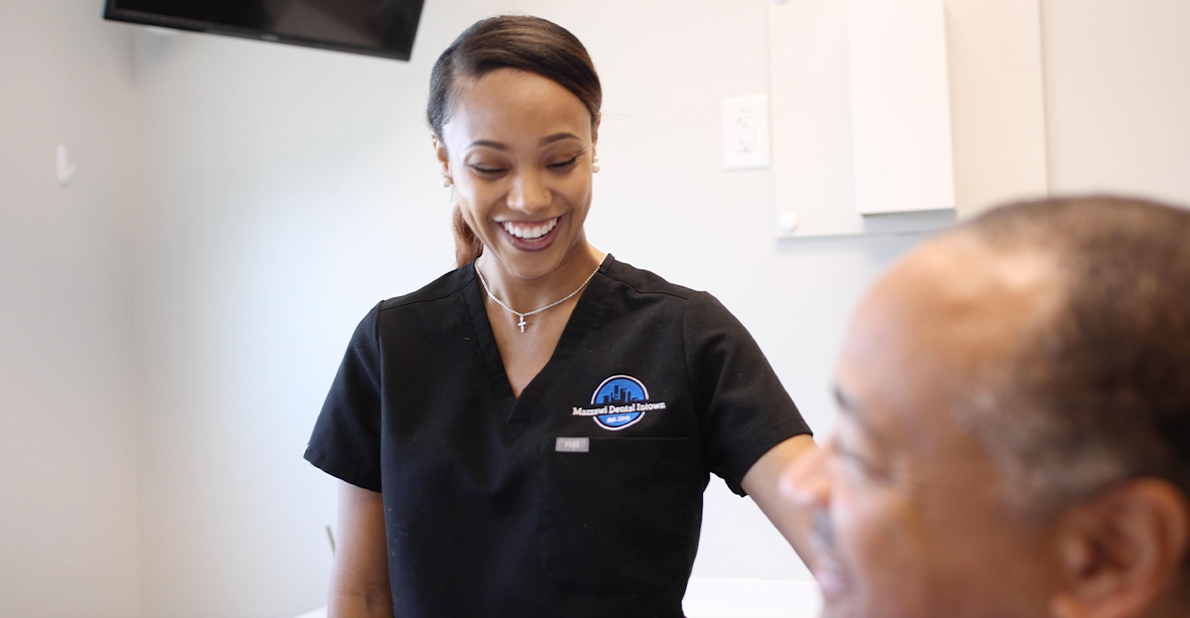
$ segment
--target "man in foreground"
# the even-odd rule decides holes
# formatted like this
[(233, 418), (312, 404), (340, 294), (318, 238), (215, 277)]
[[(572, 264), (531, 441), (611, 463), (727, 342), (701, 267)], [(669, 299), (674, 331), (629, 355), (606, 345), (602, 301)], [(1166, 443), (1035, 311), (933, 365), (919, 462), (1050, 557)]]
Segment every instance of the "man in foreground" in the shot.
[(836, 370), (836, 399), (843, 415), (836, 435), (819, 451), (802, 458), (785, 473), (784, 495), (814, 511), (814, 570), (825, 597), (824, 617), (993, 617), (1122, 618), (1190, 615), (1190, 497), (1190, 212), (1143, 201), (1096, 197), (1019, 204), (997, 209), (930, 240), (897, 263), (873, 286), (854, 317)]

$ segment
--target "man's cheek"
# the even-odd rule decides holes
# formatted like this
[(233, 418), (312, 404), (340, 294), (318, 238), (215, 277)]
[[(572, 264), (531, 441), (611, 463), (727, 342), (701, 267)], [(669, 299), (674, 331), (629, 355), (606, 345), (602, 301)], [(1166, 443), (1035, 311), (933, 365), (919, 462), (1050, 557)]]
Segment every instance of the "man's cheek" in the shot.
[(922, 548), (919, 525), (909, 505), (889, 492), (865, 492), (851, 491), (840, 496), (833, 513), (837, 549), (841, 561), (850, 572), (855, 588), (867, 595), (877, 595), (888, 601), (912, 592), (913, 584), (922, 574), (923, 566), (918, 559)]

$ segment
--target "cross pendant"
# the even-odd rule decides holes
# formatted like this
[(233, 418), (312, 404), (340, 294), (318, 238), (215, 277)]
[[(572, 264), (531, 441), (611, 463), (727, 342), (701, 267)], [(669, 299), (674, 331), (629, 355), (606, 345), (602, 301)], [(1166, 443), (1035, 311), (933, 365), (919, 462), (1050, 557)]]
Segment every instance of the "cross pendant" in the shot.
[(524, 316), (522, 315), (523, 316), (519, 316), (519, 320), (518, 324), (521, 333), (524, 333), (526, 324)]

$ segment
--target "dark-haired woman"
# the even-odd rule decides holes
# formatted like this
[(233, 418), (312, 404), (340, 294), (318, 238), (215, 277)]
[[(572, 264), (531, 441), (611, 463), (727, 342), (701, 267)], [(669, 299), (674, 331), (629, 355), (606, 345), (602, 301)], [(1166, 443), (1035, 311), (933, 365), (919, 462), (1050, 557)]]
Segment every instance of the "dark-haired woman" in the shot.
[(433, 70), (428, 114), (444, 186), (454, 186), (458, 200), (454, 218), (459, 268), (415, 292), (377, 304), (357, 328), (311, 439), (306, 458), (341, 482), (339, 536), (330, 600), (332, 618), (364, 616), (649, 616), (682, 616), (681, 602), (696, 552), (704, 489), (713, 471), (738, 493), (748, 492), (793, 543), (798, 537), (794, 514), (786, 513), (775, 495), (776, 477), (787, 462), (813, 444), (808, 429), (753, 339), (713, 297), (678, 286), (614, 259), (589, 244), (582, 228), (591, 204), (601, 97), (599, 81), (583, 45), (562, 27), (538, 18), (505, 16), (482, 21), (469, 28), (442, 54)]

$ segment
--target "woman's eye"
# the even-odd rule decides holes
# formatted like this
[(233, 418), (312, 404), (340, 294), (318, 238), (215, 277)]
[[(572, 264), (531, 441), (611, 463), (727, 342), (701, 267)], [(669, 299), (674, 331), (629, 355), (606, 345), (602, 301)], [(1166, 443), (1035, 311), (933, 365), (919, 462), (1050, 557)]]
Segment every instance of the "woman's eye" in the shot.
[(566, 169), (573, 166), (578, 161), (579, 155), (573, 157), (559, 162), (553, 163), (548, 165), (549, 168), (556, 170), (561, 170)]
[(489, 176), (493, 176), (501, 174), (506, 171), (504, 167), (475, 164), (472, 164), (470, 167), (479, 174)]

